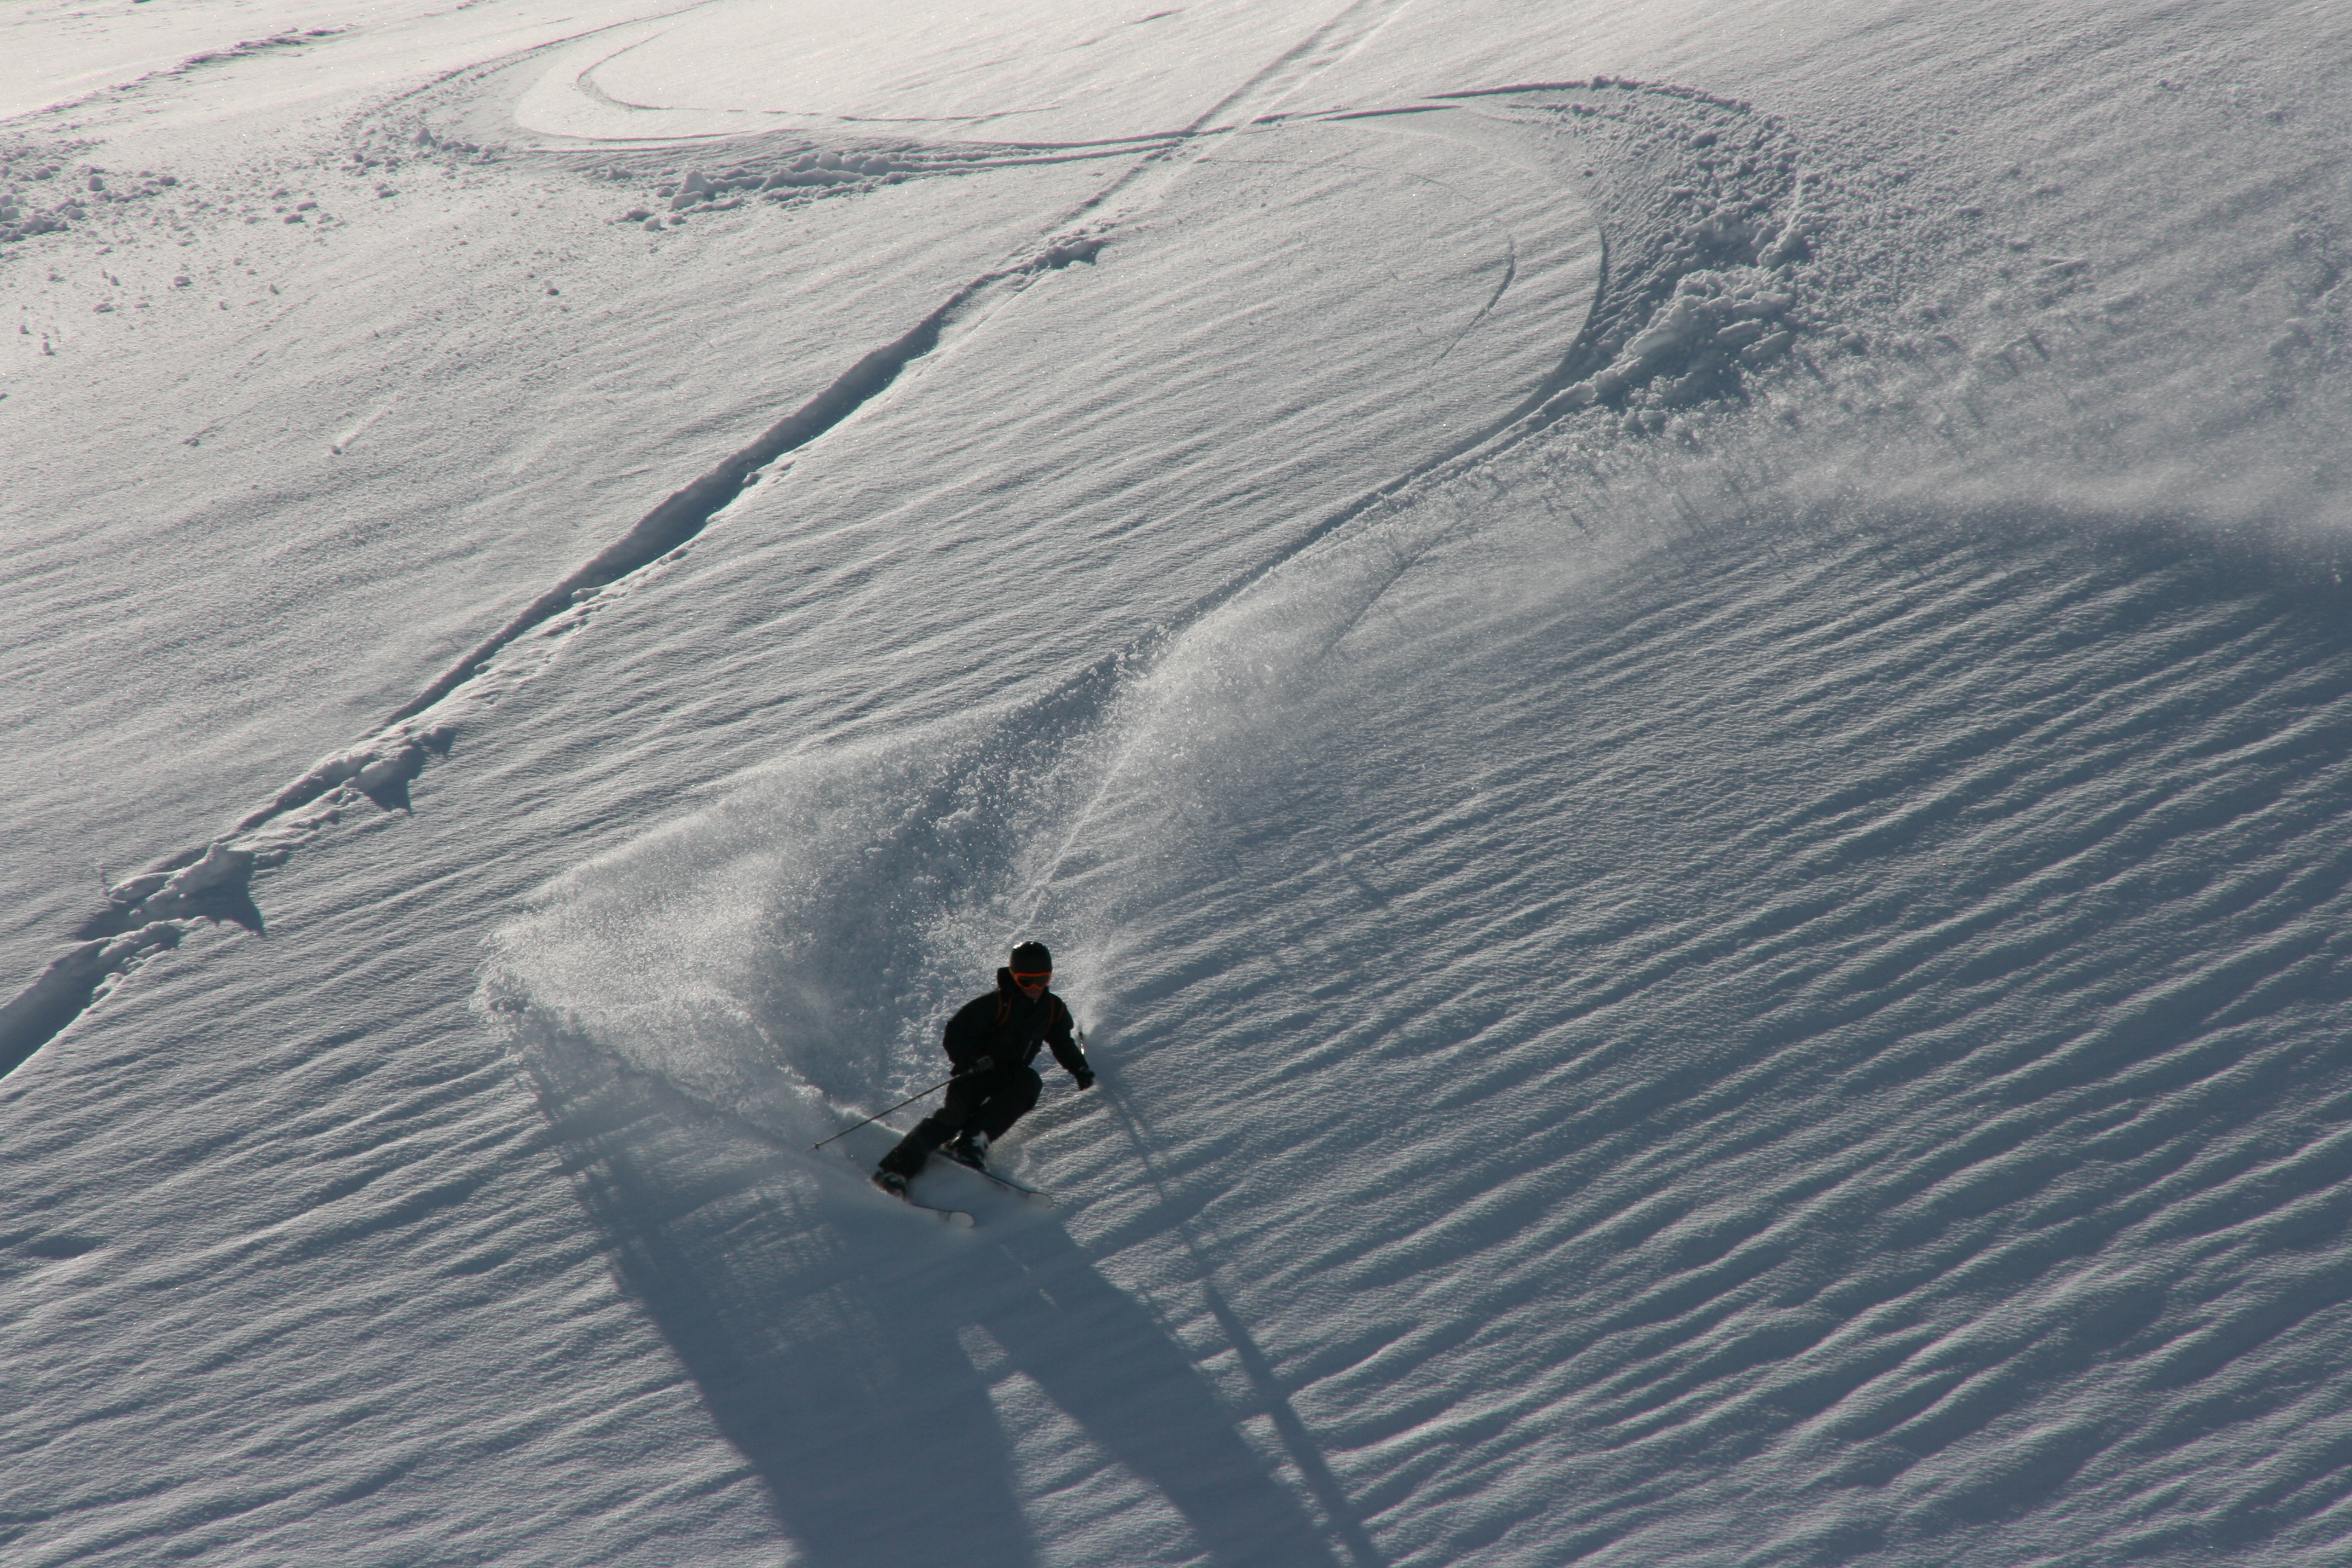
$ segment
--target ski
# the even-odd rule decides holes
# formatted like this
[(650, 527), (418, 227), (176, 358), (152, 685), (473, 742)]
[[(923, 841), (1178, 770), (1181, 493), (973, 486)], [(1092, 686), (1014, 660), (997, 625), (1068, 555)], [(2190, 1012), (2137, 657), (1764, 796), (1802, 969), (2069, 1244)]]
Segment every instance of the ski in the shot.
[(970, 1212), (927, 1204), (908, 1194), (897, 1194), (877, 1185), (877, 1189), (896, 1198), (908, 1206), (934, 1215), (942, 1223), (957, 1229), (971, 1229), (977, 1225), (976, 1217)]
[(944, 1224), (957, 1229), (971, 1229), (977, 1225), (976, 1217), (970, 1212), (926, 1203), (905, 1192), (895, 1191), (883, 1185), (876, 1179), (877, 1173), (869, 1172), (845, 1149), (844, 1153), (853, 1166), (866, 1174), (869, 1184), (877, 1191), (912, 1208), (932, 1215)]
[(1010, 1178), (982, 1166), (973, 1165), (943, 1154), (949, 1163), (998, 1184), (1033, 1201), (1050, 1207), (1059, 1202), (1055, 1194)]

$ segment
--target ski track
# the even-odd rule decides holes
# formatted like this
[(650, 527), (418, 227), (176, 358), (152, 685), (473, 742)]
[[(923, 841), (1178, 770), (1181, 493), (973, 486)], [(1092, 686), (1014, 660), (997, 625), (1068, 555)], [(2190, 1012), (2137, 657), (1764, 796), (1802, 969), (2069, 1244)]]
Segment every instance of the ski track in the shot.
[[(630, 227), (705, 225), (1042, 161), (1135, 160), (1031, 252), (971, 281), (534, 601), (386, 721), (223, 833), (126, 879), (0, 1018), (0, 1070), (62, 1035), (94, 1061), (38, 1086), (65, 1110), (121, 1079), (106, 1113), (160, 1178), (146, 1213), (0, 1235), (34, 1388), (7, 1450), (58, 1482), (0, 1524), (26, 1563), (308, 1552), (331, 1517), (405, 1558), (674, 1557), (679, 1511), (711, 1561), (794, 1560), (1414, 1564), (2327, 1561), (2352, 1539), (2352, 1412), (2335, 1369), (2352, 1347), (2352, 1062), (2341, 1041), (2352, 785), (2352, 650), (2326, 561), (2219, 545), (2189, 518), (1936, 498), (1825, 504), (1770, 457), (1773, 417), (1864, 439), (1888, 409), (1965, 455), (1998, 396), (2031, 401), (2115, 342), (2056, 306), (2132, 258), (2032, 258), (2016, 287), (2045, 312), (1999, 343), (1886, 308), (1900, 281), (1795, 133), (1733, 100), (1613, 78), (1481, 89), (1331, 121), (1475, 113), (1555, 143), (1601, 218), (1607, 256), (1582, 325), (1531, 390), (1266, 535), (1199, 546), (1114, 651), (1076, 668), (1023, 662), (999, 709), (926, 665), (812, 695), (740, 652), (681, 658), (691, 618), (799, 549), (823, 612), (780, 615), (777, 639), (856, 638), (908, 560), (796, 536), (760, 471), (801, 450), (839, 496), (992, 339), (995, 313), (1045, 274), (1107, 256), (1239, 146), (1278, 145), (1286, 94), (1389, 25), (1397, 6), (1348, 7), (1190, 128), (1114, 150), (743, 138), (712, 175), (666, 150), (560, 153), (572, 174), (663, 192)], [(1049, 1094), (1008, 1152), (1074, 1208), (995, 1207), (968, 1237), (896, 1211), (805, 1149), (842, 1114), (931, 1075), (933, 1023), (1016, 928), (1054, 931), (1104, 1076), (1092, 1096)], [(545, 886), (543, 857), (499, 867), (407, 795), (429, 766), (493, 799), (575, 790), (562, 820), (674, 818)], [(22, 1078), (8, 1084), (28, 1214), (66, 1213), (101, 1155), (47, 1126)], [(394, 108), (360, 145), (475, 166), (513, 155), (415, 120), (484, 100), (501, 65)], [(275, 892), (341, 946), (272, 977), (256, 883), (301, 852), (342, 875), (332, 909), (290, 875)], [(204, 1023), (299, 984), (326, 997), (320, 1027), (219, 1063)], [(652, 784), (599, 793), (636, 754), (711, 729), (707, 780), (752, 765), (689, 815)], [(257, 1320), (224, 1329), (188, 1291), (219, 1271), (263, 1268), (289, 1289)], [(456, 997), (479, 956), (420, 890), (526, 911), (497, 932), (471, 1015)], [(219, 1158), (184, 1168), (165, 1130), (185, 1099), (220, 1106)], [(247, 1407), (235, 1378), (280, 1352), (305, 1369), (292, 1402)], [(512, 1414), (436, 1408), (407, 1346)], [(432, 1489), (503, 1464), (524, 1483), (434, 1518)], [(507, 1051), (451, 1077), (433, 1049), (487, 1018)], [(163, 1368), (185, 1396), (164, 1405), (68, 1400)], [(560, 1355), (505, 1363), (515, 1313), (537, 1314)], [(77, 1337), (79, 1323), (137, 1317), (140, 1346)], [(931, 494), (907, 516), (958, 529), (961, 500)], [(919, 623), (877, 668), (952, 634)], [(676, 1360), (631, 1358), (643, 1317)], [(166, 1044), (142, 1061), (99, 1024)]]
[[(1617, 283), (1604, 288), (1561, 366), (1517, 408), (1382, 481), (1181, 614), (1186, 619), (1205, 614), (1299, 551), (1413, 485), (1488, 455), (1595, 401), (1622, 405), (1627, 393), (1667, 378), (1666, 407), (1737, 389), (1762, 339), (1715, 346), (1727, 332), (1773, 325), (1795, 300), (1754, 263), (1795, 257), (1797, 216), (1782, 209), (1792, 154), (1781, 132), (1736, 105), (1667, 89), (1664, 100), (1702, 117), (1643, 123), (1656, 89), (1607, 79), (1529, 89), (1542, 116), (1585, 115), (1634, 130), (1633, 155), (1650, 162), (1692, 148), (1772, 160), (1763, 179), (1727, 191), (1706, 172), (1676, 170), (1702, 185), (1665, 187), (1654, 175), (1639, 200), (1616, 206)], [(454, 742), (460, 725), (431, 711), (478, 678), (499, 653), (532, 631), (568, 632), (596, 609), (598, 592), (680, 551), (772, 464), (818, 437), (888, 388), (908, 363), (933, 352), (946, 332), (1043, 272), (1089, 261), (1157, 197), (1127, 191), (1132, 172), (1083, 204), (1034, 255), (973, 279), (894, 342), (862, 357), (825, 390), (644, 516), (630, 531), (537, 597), (359, 743), (314, 765), (217, 839), (159, 859), (108, 890), (106, 910), (83, 923), (89, 940), (184, 909), (260, 929), (247, 881), (254, 868), (271, 868), (364, 796), (384, 809), (406, 809), (407, 785)], [(0, 1072), (27, 1058), (100, 994), (99, 978), (121, 974), (163, 943), (161, 936), (141, 946), (79, 947), (59, 958), (0, 1012)], [(1139, 170), (1183, 152), (1177, 174), (1195, 167), (1233, 128), (1211, 129), (1280, 99), (1353, 47), (1380, 20), (1345, 28), (1332, 22), (1335, 42), (1311, 39), (1135, 165)], [(817, 160), (796, 137), (777, 150), (745, 146), (716, 182), (690, 169), (677, 179), (673, 211), (719, 201), (736, 189), (799, 195), (800, 171)], [(1727, 265), (1750, 273), (1700, 297), (1683, 328), (1641, 339), (1633, 332), (1685, 277)], [(815, 171), (822, 184), (967, 172), (988, 164), (962, 155), (937, 163), (877, 153), (871, 169)], [(200, 908), (172, 889), (167, 904), (147, 909), (168, 876), (227, 852), (239, 872)], [(362, 136), (356, 161), (389, 161), (396, 145), (471, 159), (496, 152), (420, 127), (407, 137)], [(1490, 312), (1516, 274), (1516, 258), (1485, 307), (1454, 336), (1457, 344)], [(337, 453), (383, 413), (380, 407), (334, 445)], [(628, 173), (627, 164), (595, 163), (596, 178)], [(326, 806), (306, 817), (283, 820), (331, 795)], [(462, 84), (476, 93), (489, 72)]]

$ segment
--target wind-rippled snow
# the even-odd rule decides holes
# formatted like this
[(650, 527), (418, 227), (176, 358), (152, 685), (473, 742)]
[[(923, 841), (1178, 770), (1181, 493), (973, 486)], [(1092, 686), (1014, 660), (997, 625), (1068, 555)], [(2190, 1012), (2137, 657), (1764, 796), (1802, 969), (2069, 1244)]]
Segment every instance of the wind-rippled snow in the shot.
[[(0, 1317), (12, 1363), (0, 1536), (11, 1561), (1593, 1563), (2325, 1563), (2352, 1540), (2352, 1062), (2344, 1047), (2352, 674), (2340, 565), (2345, 232), (2338, 23), (2259, 8), (1641, 15), (1358, 5), (1097, 17), (1003, 6), (864, 54), (901, 12), (820, 16), (807, 57), (771, 71), (785, 12), (721, 4), (677, 22), (495, 6), (310, 16), (320, 32), (211, 38), (163, 75), (12, 122), (9, 198), (62, 216), (0, 253), (26, 328), (0, 376), (17, 449), (5, 598), (13, 921)], [(980, 1215), (967, 1234), (890, 1205), (819, 1138), (943, 1075), (936, 1029), (1022, 935), (1046, 938), (1103, 1080), (1080, 1095), (1057, 1073), (1003, 1155), (1052, 1209), (938, 1169), (920, 1186)], [(379, 721), (658, 502), (937, 311), (938, 341), (648, 566), (580, 593), (420, 715)], [(14, 21), (72, 84), (122, 78), (189, 20), (82, 22), (58, 9)], [(1162, 79), (1152, 27), (1193, 42)]]

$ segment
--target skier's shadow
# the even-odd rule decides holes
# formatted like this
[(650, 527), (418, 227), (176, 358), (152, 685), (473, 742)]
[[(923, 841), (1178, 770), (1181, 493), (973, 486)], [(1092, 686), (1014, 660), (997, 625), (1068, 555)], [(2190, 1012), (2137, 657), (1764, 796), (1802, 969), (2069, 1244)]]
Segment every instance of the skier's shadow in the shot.
[[(814, 1166), (726, 1116), (695, 1112), (664, 1086), (577, 1050), (556, 1050), (531, 1062), (545, 1110), (578, 1152), (582, 1197), (608, 1237), (618, 1272), (679, 1355), (718, 1426), (762, 1480), (774, 1513), (812, 1565), (848, 1568), (959, 1562), (982, 1568), (1022, 1568), (1038, 1556), (1022, 1497), (1016, 1446), (991, 1389), (1013, 1372), (1026, 1375), (1100, 1450), (1172, 1502), (1213, 1563), (1295, 1568), (1337, 1563), (1303, 1506), (1235, 1429), (1235, 1417), (1150, 1310), (1101, 1276), (1056, 1222), (1028, 1210), (969, 1234), (950, 1232)], [(1082, 1524), (1114, 1506), (1108, 1476), (1090, 1497), (1082, 1484), (1056, 1486), (1052, 1505)], [(1002, 1364), (977, 1366), (966, 1342), (976, 1328), (1003, 1351)], [(1066, 1436), (1039, 1435), (1066, 1459)]]

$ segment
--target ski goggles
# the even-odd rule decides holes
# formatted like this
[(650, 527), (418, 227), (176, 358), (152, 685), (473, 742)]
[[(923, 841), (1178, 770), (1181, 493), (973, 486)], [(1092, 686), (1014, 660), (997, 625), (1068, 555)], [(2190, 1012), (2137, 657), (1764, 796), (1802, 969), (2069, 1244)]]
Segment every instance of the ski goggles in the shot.
[(1051, 980), (1051, 971), (1027, 973), (1013, 972), (1012, 977), (1016, 984), (1024, 986), (1046, 984)]

